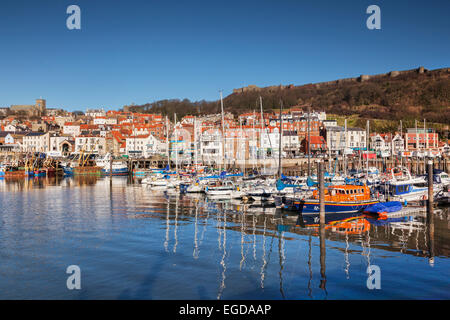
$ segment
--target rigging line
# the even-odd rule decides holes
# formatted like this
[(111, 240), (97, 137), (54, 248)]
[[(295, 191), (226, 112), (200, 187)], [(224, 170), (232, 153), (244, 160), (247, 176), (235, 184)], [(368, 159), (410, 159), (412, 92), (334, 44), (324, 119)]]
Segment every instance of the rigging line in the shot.
[(209, 216), (209, 211), (207, 211), (206, 221), (204, 221), (204, 223), (202, 233), (200, 240), (200, 244), (202, 244), (204, 237), (204, 233), (205, 235), (206, 228), (208, 224)]
[(312, 259), (312, 238), (311, 231), (310, 229), (309, 236), (309, 242), (308, 240), (309, 245), (308, 262), (309, 275), (308, 288), (308, 295), (310, 298), (314, 298), (312, 296), (312, 292), (311, 283), (313, 278), (312, 265), (311, 261)]
[(194, 259), (198, 259), (199, 255), (198, 240), (198, 207), (196, 207), (195, 210), (195, 219), (194, 236), (194, 248), (193, 255)]
[(256, 218), (254, 214), (253, 216), (253, 247), (253, 257), (255, 262), (256, 260), (256, 232), (255, 234), (256, 230)]
[(169, 200), (167, 200), (167, 204), (166, 221), (166, 235), (164, 243), (164, 247), (166, 252), (168, 252), (169, 237), (170, 227), (170, 222), (169, 215), (170, 209), (169, 211), (170, 205)]
[(348, 252), (349, 246), (348, 235), (346, 232), (346, 240), (345, 257), (345, 261), (346, 265), (345, 268), (346, 278), (349, 279), (349, 269), (350, 265), (349, 260), (349, 256)]
[[(220, 251), (222, 248), (222, 231), (220, 227), (220, 216), (219, 214), (220, 210), (218, 210), (216, 217), (217, 224), (216, 225), (217, 230), (218, 234), (218, 247)], [(220, 208), (223, 210), (223, 209), (221, 206)]]
[(245, 235), (244, 237), (245, 230), (244, 232), (245, 228), (244, 220), (245, 218), (245, 211), (241, 216), (241, 252), (240, 270), (242, 270), (242, 267), (244, 263), (245, 259), (244, 252), (243, 247), (244, 249), (244, 241)]
[(270, 262), (270, 259), (273, 247), (274, 235), (270, 236), (272, 237), (270, 246), (270, 250), (269, 250), (267, 262), (265, 266), (264, 267), (264, 274)]
[(263, 240), (263, 266), (262, 264), (260, 275), (261, 273), (261, 288), (264, 289), (264, 281), (265, 275), (263, 271), (265, 266), (267, 262), (265, 259), (266, 251), (266, 222), (267, 218), (265, 215), (264, 219), (264, 223)]
[(225, 261), (227, 253), (226, 250), (226, 213), (224, 209), (223, 231), (224, 232), (223, 237), (223, 253), (224, 251), (222, 258), (221, 263), (220, 263), (223, 268), (222, 275), (222, 280), (219, 290), (219, 292), (217, 297), (218, 301), (221, 297), (226, 286), (225, 287), (225, 283), (226, 275), (225, 277), (226, 270), (226, 266)]
[(178, 243), (178, 196), (176, 197), (175, 208), (175, 224), (174, 235), (175, 243), (173, 248), (173, 252), (176, 253), (176, 251)]
[(282, 247), (281, 240), (283, 236), (283, 232), (281, 232), (278, 238), (278, 242), (279, 260), (280, 269), (279, 273), (280, 285), (280, 291), (281, 295), (285, 300), (285, 296), (283, 288), (283, 279), (282, 274), (284, 267), (283, 259), (283, 255), (281, 251)]

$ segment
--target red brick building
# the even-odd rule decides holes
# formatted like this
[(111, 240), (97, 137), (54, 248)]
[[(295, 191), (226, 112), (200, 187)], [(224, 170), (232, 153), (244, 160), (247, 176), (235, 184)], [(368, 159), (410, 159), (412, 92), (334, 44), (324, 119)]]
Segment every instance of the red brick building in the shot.
[[(323, 136), (310, 136), (310, 148), (309, 148), (311, 153), (318, 153), (325, 152), (327, 149), (326, 142)], [(306, 153), (308, 152), (308, 149), (309, 141), (307, 136), (306, 138), (302, 140), (300, 150), (301, 148), (301, 152)]]

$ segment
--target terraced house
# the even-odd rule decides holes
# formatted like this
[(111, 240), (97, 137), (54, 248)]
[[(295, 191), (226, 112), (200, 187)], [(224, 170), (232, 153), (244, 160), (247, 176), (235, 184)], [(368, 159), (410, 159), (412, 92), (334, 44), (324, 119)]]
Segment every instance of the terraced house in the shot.
[(29, 132), (23, 137), (22, 150), (28, 152), (47, 152), (49, 148), (50, 144), (49, 139), (49, 133), (39, 132)]

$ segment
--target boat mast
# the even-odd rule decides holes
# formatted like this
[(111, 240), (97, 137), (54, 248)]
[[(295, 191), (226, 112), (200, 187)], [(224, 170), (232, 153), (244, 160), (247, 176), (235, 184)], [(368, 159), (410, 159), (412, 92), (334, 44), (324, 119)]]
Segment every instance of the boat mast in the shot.
[[(225, 170), (226, 170), (225, 157), (225, 139), (224, 120), (224, 116), (223, 101), (222, 90), (220, 90), (221, 109), (222, 129), (222, 152), (223, 156), (222, 163)], [(221, 169), (220, 171), (222, 171)]]
[[(426, 132), (426, 119), (424, 119), (424, 161), (425, 161), (425, 152), (428, 152), (428, 136)], [(424, 166), (425, 166), (425, 162), (424, 162)]]
[(255, 152), (256, 146), (255, 139), (256, 141), (255, 130), (255, 121), (256, 119), (255, 112), (253, 109), (253, 117), (255, 118), (252, 122), (252, 145), (254, 146), (252, 154), (252, 168), (254, 171), (255, 167)]
[[(405, 148), (401, 148), (400, 153), (400, 165), (403, 166), (403, 149)], [(402, 120), (400, 120), (400, 138), (403, 139), (402, 130)]]
[(178, 141), (177, 130), (176, 125), (177, 127), (176, 113), (174, 113), (174, 131), (176, 144), (175, 149), (175, 154), (176, 170), (177, 175), (178, 173)]
[(195, 164), (195, 170), (196, 174), (198, 170), (198, 160), (197, 143), (197, 128), (196, 124), (197, 124), (196, 120), (196, 116), (194, 116), (194, 150), (195, 160), (194, 158)]
[(368, 170), (369, 164), (369, 149), (368, 138), (370, 134), (370, 123), (368, 119), (367, 121), (367, 126), (366, 124), (367, 131), (366, 136), (367, 134), (366, 143), (366, 148), (367, 152), (366, 157), (366, 162), (367, 178), (368, 176), (369, 168)]
[(310, 163), (310, 106), (308, 106), (307, 123), (307, 131), (308, 141), (307, 139), (308, 148), (307, 153), (308, 151), (308, 178), (311, 174)]
[(281, 179), (282, 169), (281, 160), (282, 146), (281, 148), (282, 142), (282, 114), (283, 102), (284, 101), (280, 100), (280, 108), (279, 115), (280, 121), (279, 140), (279, 158), (278, 171), (278, 175), (279, 179)]
[(347, 174), (347, 170), (346, 165), (347, 167), (346, 158), (347, 140), (347, 120), (346, 118), (344, 123), (345, 125), (345, 132), (344, 134), (345, 142), (343, 154), (343, 166), (344, 176), (348, 175)]
[[(245, 176), (246, 157), (246, 138), (244, 138), (243, 158), (243, 175)], [(241, 137), (243, 137), (242, 123), (242, 119), (240, 118), (239, 117), (240, 128), (240, 132), (241, 132), (239, 140)], [(243, 145), (239, 144), (240, 148), (240, 156), (242, 160), (242, 146)]]
[(263, 134), (265, 131), (265, 126), (263, 113), (262, 98), (260, 95), (260, 100), (261, 118), (261, 127), (260, 140), (260, 144), (262, 151), (262, 157), (264, 172), (266, 171), (265, 168), (265, 160), (266, 152), (264, 147), (263, 149)]
[(417, 176), (418, 172), (418, 168), (419, 152), (419, 138), (417, 124), (417, 120), (415, 120), (415, 124), (416, 138), (416, 171), (415, 173)]
[(166, 140), (167, 158), (169, 169), (170, 172), (170, 153), (169, 146), (170, 148), (169, 139), (169, 131), (168, 118), (166, 114)]

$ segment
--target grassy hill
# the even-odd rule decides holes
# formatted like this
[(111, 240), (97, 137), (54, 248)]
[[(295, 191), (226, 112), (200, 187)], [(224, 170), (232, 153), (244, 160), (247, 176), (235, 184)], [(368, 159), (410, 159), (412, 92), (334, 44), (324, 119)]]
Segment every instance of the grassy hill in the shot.
[[(415, 119), (422, 122), (425, 117), (428, 122), (438, 124), (437, 129), (446, 131), (450, 122), (450, 68), (431, 70), (420, 68), (406, 71), (394, 71), (384, 74), (372, 76), (361, 76), (357, 78), (342, 79), (323, 83), (300, 85), (275, 86), (260, 88), (252, 85), (245, 88), (235, 89), (233, 93), (224, 98), (225, 111), (237, 114), (254, 110), (259, 110), (259, 97), (262, 97), (264, 110), (269, 111), (279, 108), (281, 99), (285, 108), (296, 106), (304, 107), (309, 106), (313, 109), (325, 111), (338, 117), (350, 116), (356, 119), (355, 125), (363, 123), (365, 127), (365, 119), (374, 119), (374, 125), (391, 130), (398, 127), (399, 120), (403, 120), (404, 126), (413, 125)], [(154, 112), (171, 115), (175, 112), (181, 117), (187, 114), (195, 115), (220, 112), (220, 101), (202, 101), (192, 102), (187, 99), (182, 100), (174, 99), (159, 101), (138, 106), (125, 106), (125, 109), (140, 112)], [(378, 123), (376, 119), (385, 120)]]

